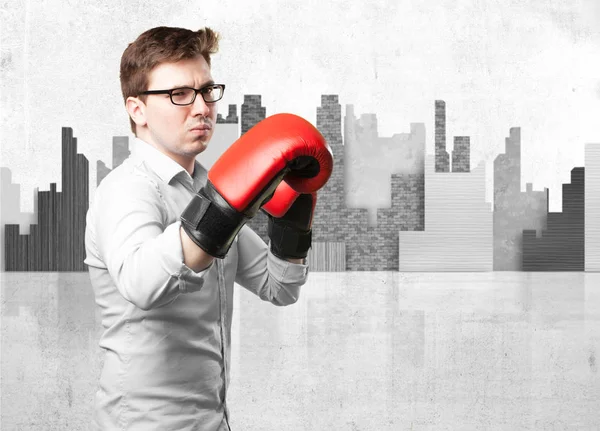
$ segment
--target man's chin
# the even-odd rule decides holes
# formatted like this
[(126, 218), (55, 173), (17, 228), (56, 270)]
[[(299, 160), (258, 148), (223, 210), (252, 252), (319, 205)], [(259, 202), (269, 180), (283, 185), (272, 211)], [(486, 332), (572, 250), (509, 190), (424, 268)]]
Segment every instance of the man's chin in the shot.
[(189, 152), (193, 152), (197, 155), (203, 152), (207, 149), (208, 145), (208, 139), (194, 139), (190, 144), (188, 148)]

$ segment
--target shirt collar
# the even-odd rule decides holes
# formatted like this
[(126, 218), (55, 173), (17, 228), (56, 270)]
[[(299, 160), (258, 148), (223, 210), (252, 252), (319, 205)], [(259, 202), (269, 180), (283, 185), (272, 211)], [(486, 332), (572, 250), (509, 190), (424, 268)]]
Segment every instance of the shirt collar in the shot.
[(175, 177), (179, 175), (180, 179), (193, 185), (196, 191), (206, 177), (206, 171), (196, 159), (193, 177), (178, 163), (151, 145), (139, 138), (134, 136), (132, 142), (131, 152), (133, 157), (144, 163), (162, 179), (165, 183), (169, 184)]

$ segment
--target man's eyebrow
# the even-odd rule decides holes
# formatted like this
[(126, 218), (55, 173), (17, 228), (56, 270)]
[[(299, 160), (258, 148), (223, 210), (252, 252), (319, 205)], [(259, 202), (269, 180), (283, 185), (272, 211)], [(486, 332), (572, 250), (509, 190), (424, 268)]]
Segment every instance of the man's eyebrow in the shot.
[[(193, 85), (190, 85), (189, 83), (187, 84), (178, 84), (171, 87), (172, 89), (185, 87), (189, 88), (193, 88)], [(205, 82), (201, 84), (199, 88), (206, 87), (204, 86), (216, 84), (215, 83), (215, 81), (211, 79), (211, 80)]]

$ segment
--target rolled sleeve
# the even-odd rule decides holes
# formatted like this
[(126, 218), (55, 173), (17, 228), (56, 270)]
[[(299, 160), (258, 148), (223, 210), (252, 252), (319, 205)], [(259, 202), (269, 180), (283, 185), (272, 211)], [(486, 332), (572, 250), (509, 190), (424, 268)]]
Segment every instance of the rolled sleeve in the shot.
[(276, 305), (288, 305), (296, 302), (299, 298), (301, 286), (305, 284), (308, 276), (308, 265), (294, 263), (281, 259), (273, 255), (269, 249), (268, 254), (267, 265), (270, 278), (274, 279), (279, 286), (279, 292), (276, 297)]
[(264, 300), (280, 306), (293, 304), (299, 299), (301, 286), (305, 284), (308, 276), (308, 264), (298, 264), (283, 260), (273, 255), (263, 240), (248, 226), (244, 226), (238, 236), (238, 269), (236, 277), (236, 282), (248, 290), (254, 293)]
[(277, 257), (269, 250), (267, 255), (268, 257), (267, 264), (270, 275), (281, 282), (292, 283), (305, 283), (308, 272), (308, 265), (294, 263)]

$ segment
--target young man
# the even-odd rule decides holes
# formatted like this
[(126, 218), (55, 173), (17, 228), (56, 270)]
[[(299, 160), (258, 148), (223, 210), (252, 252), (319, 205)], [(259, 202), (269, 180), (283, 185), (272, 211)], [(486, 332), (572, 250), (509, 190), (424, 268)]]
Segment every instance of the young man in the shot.
[[(202, 225), (205, 208), (220, 208), (224, 199), (216, 195), (206, 170), (195, 159), (208, 145), (215, 128), (218, 100), (223, 96), (224, 86), (215, 83), (211, 74), (211, 55), (218, 51), (218, 35), (209, 28), (194, 31), (177, 28), (158, 27), (142, 33), (123, 53), (120, 71), (122, 92), (135, 139), (131, 142), (131, 156), (107, 176), (98, 187), (88, 213), (85, 239), (88, 267), (104, 330), (99, 343), (105, 357), (95, 402), (94, 427), (103, 430), (229, 430), (227, 396), (230, 367), (232, 304), (234, 281), (263, 299), (281, 307), (296, 302), (308, 272), (303, 253), (298, 255), (275, 252), (241, 221), (218, 239), (213, 238), (231, 212), (222, 208), (214, 220)], [(254, 200), (254, 209), (247, 218), (251, 217), (273, 191), (272, 187)], [(294, 210), (310, 220), (314, 203)], [(232, 163), (224, 163), (225, 171)], [(277, 243), (286, 243), (282, 236)]]

